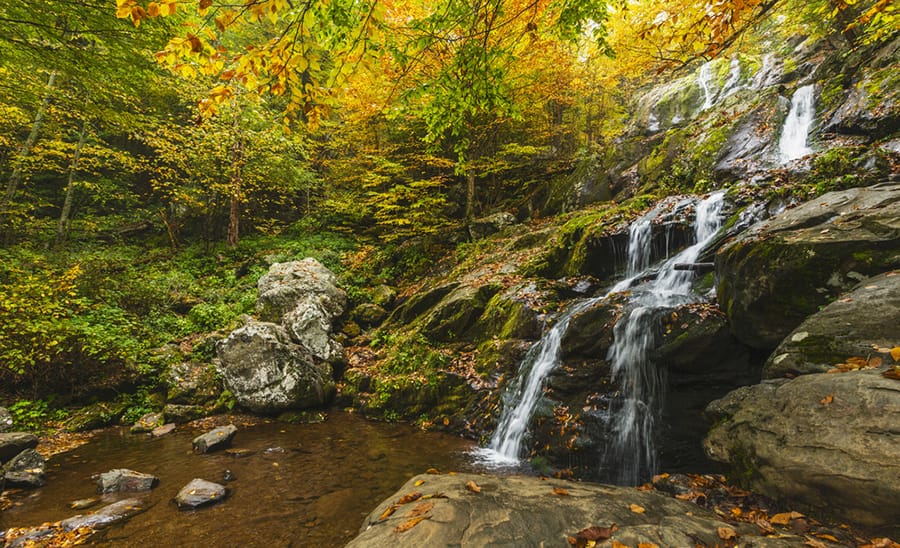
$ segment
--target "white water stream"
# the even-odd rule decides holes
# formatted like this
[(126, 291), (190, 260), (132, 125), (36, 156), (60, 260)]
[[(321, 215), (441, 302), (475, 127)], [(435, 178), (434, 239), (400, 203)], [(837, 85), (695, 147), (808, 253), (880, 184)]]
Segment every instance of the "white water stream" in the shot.
[(713, 72), (712, 71), (712, 61), (703, 64), (700, 69), (698, 76), (698, 84), (703, 92), (704, 96), (704, 102), (700, 110), (705, 110), (711, 108), (715, 103), (715, 92), (712, 87)]
[(814, 106), (814, 93), (815, 89), (813, 83), (798, 88), (792, 97), (790, 110), (784, 124), (779, 142), (779, 154), (781, 163), (786, 163), (810, 154), (813, 150), (807, 146), (808, 137), (815, 113)]
[[(652, 250), (652, 223), (659, 211), (655, 209), (630, 225), (625, 279), (613, 286), (606, 294), (577, 303), (562, 314), (554, 326), (529, 350), (508, 393), (512, 396), (503, 409), (499, 423), (488, 447), (478, 450), (479, 459), (490, 465), (511, 465), (518, 464), (529, 422), (543, 389), (545, 379), (559, 364), (560, 344), (572, 317), (613, 293), (630, 289), (636, 281), (634, 303), (638, 305), (615, 326), (615, 340), (607, 358), (612, 363), (612, 376), (621, 384), (621, 396), (611, 417), (614, 438), (611, 442), (611, 451), (604, 460), (605, 464), (611, 462), (610, 455), (621, 454), (615, 460), (627, 476), (655, 465), (654, 424), (663, 382), (650, 363), (648, 355), (655, 342), (655, 330), (646, 328), (645, 318), (654, 318), (653, 309), (668, 306), (690, 300), (692, 272), (673, 270), (674, 264), (694, 261), (718, 230), (724, 193), (718, 192), (697, 204), (694, 228), (696, 243), (663, 263), (654, 279), (643, 282), (639, 281), (650, 271)], [(675, 204), (676, 209), (689, 205), (689, 200)], [(623, 475), (622, 482), (632, 482)]]

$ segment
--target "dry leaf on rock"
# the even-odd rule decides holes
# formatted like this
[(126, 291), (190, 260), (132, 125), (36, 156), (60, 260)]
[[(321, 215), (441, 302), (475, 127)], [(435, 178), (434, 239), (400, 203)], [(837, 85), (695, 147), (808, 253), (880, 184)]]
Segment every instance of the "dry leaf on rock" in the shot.
[(771, 517), (768, 521), (772, 524), (783, 525), (787, 525), (793, 519), (801, 518), (806, 517), (802, 514), (797, 512), (792, 511), (792, 512), (779, 513)]
[(432, 510), (434, 506), (434, 502), (430, 501), (421, 502), (408, 513), (407, 517), (411, 518), (425, 515), (428, 512)]
[(635, 513), (642, 514), (646, 511), (645, 508), (639, 505), (633, 503), (629, 505), (629, 509), (633, 512)]
[(737, 538), (738, 534), (735, 530), (729, 527), (719, 527), (717, 530), (718, 537), (724, 540), (729, 540)]
[(402, 505), (410, 503), (415, 501), (422, 497), (422, 494), (419, 492), (412, 492), (400, 498), (395, 504), (398, 505)]
[(481, 487), (477, 485), (474, 481), (475, 480), (469, 480), (465, 485), (467, 489), (475, 493), (480, 493), (481, 491)]
[(834, 394), (830, 394), (826, 396), (819, 402), (824, 406), (828, 406), (832, 403), (834, 399)]
[(396, 527), (392, 530), (396, 533), (402, 533), (408, 531), (420, 523), (420, 522), (430, 518), (430, 516), (418, 516), (404, 522)]
[(552, 491), (554, 495), (565, 496), (569, 496), (569, 492), (566, 490), (562, 488), (558, 487), (554, 487)]

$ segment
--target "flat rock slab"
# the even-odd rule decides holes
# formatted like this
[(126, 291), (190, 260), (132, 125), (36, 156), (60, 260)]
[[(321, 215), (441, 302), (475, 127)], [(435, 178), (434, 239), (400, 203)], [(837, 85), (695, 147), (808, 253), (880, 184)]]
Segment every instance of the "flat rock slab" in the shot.
[[(900, 344), (900, 271), (892, 271), (885, 274), (867, 279), (853, 289), (808, 318), (780, 343), (764, 365), (763, 378), (771, 378), (825, 372), (853, 357), (867, 361), (872, 355), (879, 355), (885, 364), (894, 364), (889, 350)], [(888, 350), (876, 354), (879, 349)]]
[(139, 418), (131, 428), (130, 431), (133, 433), (145, 433), (150, 432), (164, 423), (164, 418), (162, 413), (155, 412), (153, 413), (148, 413)]
[(159, 437), (167, 435), (175, 431), (176, 427), (175, 423), (170, 423), (163, 425), (156, 428), (150, 433), (154, 437)]
[(93, 479), (97, 482), (99, 493), (125, 492), (137, 492), (150, 490), (159, 483), (159, 478), (150, 474), (143, 473), (127, 469), (115, 469), (107, 472), (96, 475)]
[(180, 509), (190, 509), (218, 502), (225, 498), (227, 491), (225, 486), (201, 479), (194, 479), (179, 491), (175, 498), (175, 502)]
[(195, 438), (192, 443), (194, 452), (201, 454), (225, 448), (230, 444), (237, 430), (234, 425), (230, 424), (229, 425), (216, 428)]
[[(412, 478), (397, 492), (379, 505), (366, 519), (358, 535), (347, 547), (494, 546), (569, 546), (569, 539), (588, 528), (615, 528), (612, 534), (598, 540), (597, 546), (609, 546), (614, 540), (631, 547), (645, 542), (668, 547), (725, 544), (719, 534), (719, 527), (727, 527), (736, 533), (746, 546), (792, 546), (788, 544), (767, 543), (756, 526), (727, 524), (714, 513), (687, 502), (678, 500), (656, 492), (642, 491), (633, 488), (528, 477), (500, 477), (469, 474), (447, 475), (423, 475)], [(794, 545), (802, 545), (803, 539), (793, 539)]]
[(7, 462), (26, 449), (34, 449), (38, 443), (38, 438), (34, 434), (23, 432), (10, 432), (6, 433), (0, 433), (0, 464)]
[(135, 498), (129, 498), (108, 505), (92, 513), (84, 515), (77, 515), (62, 521), (61, 525), (65, 530), (70, 531), (84, 527), (89, 527), (95, 529), (106, 527), (125, 520), (143, 511), (147, 508), (147, 503), (141, 499)]
[(780, 379), (738, 389), (709, 405), (706, 412), (715, 423), (703, 444), (707, 455), (714, 460), (729, 463), (748, 479), (754, 490), (772, 497), (822, 509), (829, 514), (867, 526), (899, 528), (900, 520), (900, 419), (900, 381), (884, 377), (878, 369), (843, 373), (803, 375), (792, 380)]

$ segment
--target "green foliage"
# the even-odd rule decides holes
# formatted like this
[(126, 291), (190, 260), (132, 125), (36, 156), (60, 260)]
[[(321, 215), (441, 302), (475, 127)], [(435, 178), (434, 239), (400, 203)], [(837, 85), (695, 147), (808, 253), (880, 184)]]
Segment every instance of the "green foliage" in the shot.
[(66, 411), (59, 409), (53, 409), (50, 405), (53, 400), (31, 400), (23, 399), (14, 403), (8, 408), (14, 420), (14, 426), (16, 430), (34, 432), (41, 432), (45, 430), (49, 421), (60, 421), (66, 419)]

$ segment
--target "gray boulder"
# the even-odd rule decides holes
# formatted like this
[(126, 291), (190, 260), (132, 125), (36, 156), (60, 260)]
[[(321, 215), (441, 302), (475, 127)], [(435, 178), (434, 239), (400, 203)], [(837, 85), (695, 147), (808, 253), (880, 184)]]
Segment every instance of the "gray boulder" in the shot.
[(370, 327), (379, 325), (387, 316), (387, 312), (383, 307), (373, 303), (363, 303), (356, 307), (350, 314), (351, 318), (364, 327)]
[(99, 493), (128, 492), (133, 492), (148, 491), (155, 487), (159, 482), (159, 478), (150, 474), (147, 474), (128, 469), (115, 469), (99, 474), (93, 477), (97, 484)]
[(6, 432), (12, 429), (13, 423), (13, 418), (10, 412), (4, 407), (0, 407), (0, 433)]
[[(766, 362), (763, 372), (765, 379), (828, 371), (849, 358), (856, 357), (865, 359), (876, 354), (877, 349), (890, 349), (900, 343), (900, 272), (894, 271), (889, 273), (871, 278), (859, 284), (851, 291), (808, 318), (781, 342)], [(883, 353), (883, 361), (892, 362), (890, 355)]]
[(343, 361), (343, 347), (332, 338), (332, 318), (320, 303), (311, 300), (298, 303), (295, 307), (284, 315), (282, 322), (294, 342), (298, 344), (316, 360), (334, 364)]
[(806, 318), (866, 277), (900, 267), (900, 184), (883, 183), (875, 186), (829, 193), (753, 226), (719, 251), (716, 260), (718, 302), (726, 313), (733, 332), (741, 342), (759, 349), (772, 350)]
[(896, 526), (900, 521), (900, 459), (900, 382), (883, 377), (877, 369), (836, 374), (810, 374), (791, 380), (781, 379), (739, 389), (710, 404), (706, 411), (716, 423), (704, 441), (704, 450), (714, 460), (731, 464), (735, 473), (757, 491), (770, 496), (823, 509), (830, 514), (868, 526)]
[(257, 313), (262, 320), (279, 323), (283, 316), (292, 310), (301, 302), (311, 302), (319, 304), (328, 314), (331, 319), (338, 317), (343, 311), (346, 304), (346, 293), (337, 287), (337, 278), (331, 271), (314, 259), (308, 258), (299, 261), (273, 264), (267, 273), (260, 278), (258, 285)]
[(233, 425), (229, 425), (216, 428), (195, 438), (192, 442), (193, 451), (201, 454), (225, 448), (229, 446), (238, 429)]
[(515, 225), (517, 221), (514, 215), (507, 212), (499, 212), (486, 217), (472, 220), (469, 225), (469, 230), (472, 237), (478, 239), (483, 238), (496, 233), (507, 227)]
[[(398, 491), (379, 505), (365, 520), (357, 536), (347, 547), (492, 546), (567, 546), (581, 532), (591, 527), (615, 529), (600, 537), (597, 546), (609, 546), (614, 540), (630, 547), (649, 542), (659, 546), (710, 546), (723, 545), (718, 529), (725, 526), (741, 537), (741, 546), (799, 546), (804, 538), (788, 536), (794, 544), (766, 544), (761, 530), (754, 524), (730, 524), (723, 521), (713, 512), (659, 493), (632, 488), (520, 476), (498, 477), (469, 474), (447, 475), (423, 475), (412, 478)], [(423, 496), (407, 503), (401, 498), (415, 492)], [(634, 505), (639, 506), (643, 511), (633, 511)]]
[(0, 464), (7, 462), (19, 454), (26, 449), (34, 449), (38, 444), (38, 438), (34, 434), (22, 432), (10, 432), (8, 433), (0, 433)]
[(163, 376), (167, 387), (167, 396), (166, 400), (168, 403), (189, 405), (204, 405), (215, 401), (221, 394), (221, 384), (216, 378), (215, 368), (207, 364), (191, 362), (185, 362), (172, 365)]
[(217, 348), (220, 361), (218, 368), (227, 388), (232, 392), (240, 405), (255, 412), (272, 413), (287, 409), (320, 406), (328, 402), (334, 394), (335, 388), (331, 366), (326, 362), (316, 363), (310, 355), (292, 341), (287, 331), (281, 326), (271, 323), (250, 321), (247, 325), (232, 332)]
[(162, 413), (154, 412), (152, 413), (148, 413), (139, 418), (131, 428), (130, 431), (133, 433), (145, 433), (150, 432), (164, 423), (164, 418)]
[(34, 449), (25, 449), (8, 463), (3, 470), (3, 476), (7, 486), (30, 488), (35, 488), (43, 486), (45, 482), (45, 460), (43, 456)]
[(226, 488), (222, 485), (201, 479), (194, 479), (181, 489), (175, 498), (175, 502), (180, 509), (191, 509), (217, 502), (225, 498), (227, 492)]

